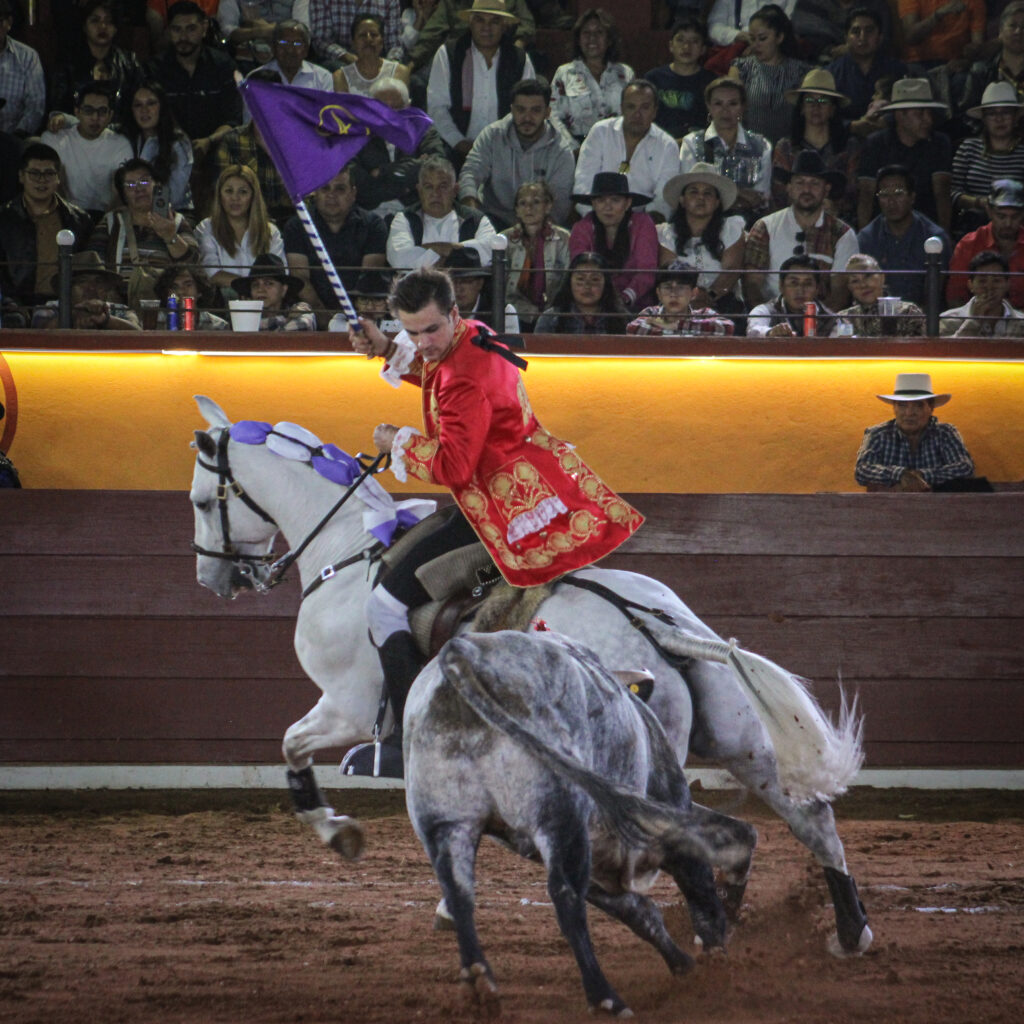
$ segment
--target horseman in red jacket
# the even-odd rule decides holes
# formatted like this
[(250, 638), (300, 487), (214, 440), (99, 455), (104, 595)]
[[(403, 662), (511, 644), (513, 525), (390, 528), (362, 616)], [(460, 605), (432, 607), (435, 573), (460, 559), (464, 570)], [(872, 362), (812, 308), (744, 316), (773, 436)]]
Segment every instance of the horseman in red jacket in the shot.
[(521, 587), (541, 584), (597, 561), (618, 547), (641, 525), (644, 517), (597, 478), (571, 445), (547, 433), (533, 414), (518, 368), (526, 366), (484, 324), (460, 318), (451, 281), (444, 272), (423, 267), (404, 276), (392, 290), (391, 305), (405, 329), (391, 342), (368, 320), (352, 342), (356, 351), (386, 359), (382, 376), (397, 387), (402, 379), (421, 387), (424, 430), (381, 423), (373, 433), (378, 450), (391, 453), (397, 480), (413, 478), (450, 488), (461, 513), (388, 570), (368, 601), (368, 617), (396, 720), (396, 731), (385, 742), (399, 747), (405, 697), (420, 667), (420, 657), (409, 629), (408, 611), (430, 599), (415, 575), (416, 568), (439, 555), (480, 539), (508, 583)]

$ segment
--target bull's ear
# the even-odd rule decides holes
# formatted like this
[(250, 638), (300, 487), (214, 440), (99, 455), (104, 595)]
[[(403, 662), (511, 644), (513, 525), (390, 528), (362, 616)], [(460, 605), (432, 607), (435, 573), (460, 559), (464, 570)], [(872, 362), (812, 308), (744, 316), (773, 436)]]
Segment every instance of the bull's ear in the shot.
[(195, 395), (194, 398), (204, 419), (212, 427), (227, 427), (231, 425), (229, 419), (219, 405), (207, 396), (203, 395)]
[(209, 434), (200, 430), (194, 430), (195, 442), (195, 446), (198, 450), (209, 458), (215, 458), (217, 453), (217, 444)]

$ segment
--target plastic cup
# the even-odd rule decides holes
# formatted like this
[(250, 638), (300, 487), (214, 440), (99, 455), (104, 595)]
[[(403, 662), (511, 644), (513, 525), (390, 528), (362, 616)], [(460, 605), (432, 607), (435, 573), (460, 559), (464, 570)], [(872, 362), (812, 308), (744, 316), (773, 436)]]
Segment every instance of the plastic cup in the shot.
[(894, 317), (896, 314), (898, 301), (900, 301), (898, 297), (879, 297), (878, 302), (880, 316), (887, 317)]
[(263, 300), (239, 299), (229, 300), (230, 318), (233, 332), (258, 332), (260, 328), (260, 322), (263, 305)]
[(160, 303), (159, 299), (141, 299), (139, 302), (142, 326), (144, 330), (155, 330), (157, 326)]

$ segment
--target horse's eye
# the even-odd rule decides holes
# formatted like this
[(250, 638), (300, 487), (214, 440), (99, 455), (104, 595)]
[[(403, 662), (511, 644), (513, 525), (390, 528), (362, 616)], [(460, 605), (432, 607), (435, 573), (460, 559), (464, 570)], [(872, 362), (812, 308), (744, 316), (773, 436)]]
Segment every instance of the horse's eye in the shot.
[(208, 500), (201, 501), (197, 501), (193, 502), (195, 508), (199, 511), (204, 513), (208, 511), (211, 507), (211, 502)]

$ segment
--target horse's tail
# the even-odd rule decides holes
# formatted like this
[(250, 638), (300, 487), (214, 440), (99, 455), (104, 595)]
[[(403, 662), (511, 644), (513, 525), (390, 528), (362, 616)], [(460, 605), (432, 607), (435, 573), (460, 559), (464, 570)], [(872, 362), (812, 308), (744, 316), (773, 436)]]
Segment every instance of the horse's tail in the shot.
[(663, 853), (692, 856), (727, 869), (747, 866), (756, 838), (756, 831), (744, 822), (698, 806), (686, 810), (655, 801), (595, 773), (574, 758), (550, 747), (503, 708), (490, 690), (491, 674), (478, 656), (478, 650), (469, 637), (451, 639), (439, 654), (439, 666), (444, 676), (466, 704), (488, 724), (517, 742), (529, 754), (555, 774), (568, 779), (582, 789), (594, 802), (606, 823), (630, 846), (656, 849)]
[(748, 694), (771, 740), (777, 760), (780, 782), (793, 798), (802, 801), (816, 799), (830, 800), (846, 791), (863, 764), (863, 718), (858, 714), (856, 697), (849, 704), (841, 688), (838, 726), (826, 715), (808, 688), (808, 682), (764, 657), (741, 649), (736, 644), (697, 637), (679, 628), (652, 621), (647, 624), (657, 644), (674, 655), (716, 661), (729, 665), (742, 688)]

